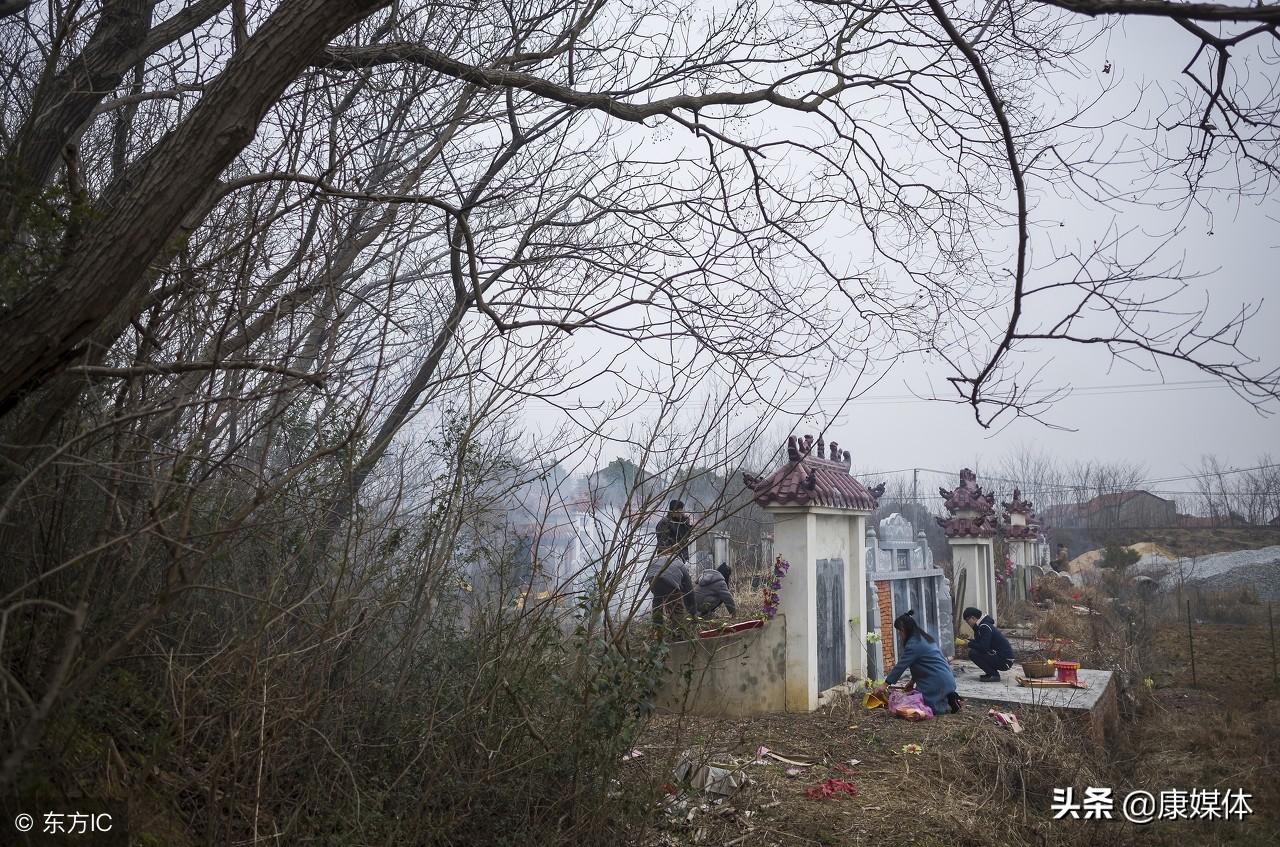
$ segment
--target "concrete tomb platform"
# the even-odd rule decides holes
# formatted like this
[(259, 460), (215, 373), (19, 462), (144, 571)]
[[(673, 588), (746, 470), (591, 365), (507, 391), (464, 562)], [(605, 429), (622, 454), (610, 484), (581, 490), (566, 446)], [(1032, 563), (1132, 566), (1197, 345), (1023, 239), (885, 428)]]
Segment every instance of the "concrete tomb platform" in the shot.
[(981, 670), (971, 661), (957, 660), (952, 663), (955, 673), (957, 694), (966, 701), (966, 707), (987, 706), (996, 707), (1003, 711), (1016, 711), (1022, 707), (1045, 708), (1060, 712), (1067, 719), (1075, 718), (1087, 722), (1089, 731), (1098, 743), (1103, 744), (1108, 734), (1117, 730), (1119, 717), (1116, 682), (1112, 671), (1080, 668), (1076, 678), (1088, 688), (1044, 688), (1018, 686), (1017, 677), (1023, 675), (1020, 663), (1007, 671), (1002, 671), (999, 682), (980, 682)]

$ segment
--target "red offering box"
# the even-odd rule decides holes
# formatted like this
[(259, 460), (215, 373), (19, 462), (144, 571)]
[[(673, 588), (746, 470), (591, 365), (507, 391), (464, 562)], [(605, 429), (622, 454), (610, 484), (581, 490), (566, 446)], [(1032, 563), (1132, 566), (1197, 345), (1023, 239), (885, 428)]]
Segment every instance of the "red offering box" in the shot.
[(721, 628), (701, 631), (697, 634), (699, 638), (710, 638), (763, 627), (764, 622), (760, 620), (748, 620)]
[(1078, 682), (1077, 672), (1080, 667), (1079, 662), (1069, 662), (1057, 661), (1055, 665), (1057, 673), (1057, 679), (1061, 682), (1074, 683)]

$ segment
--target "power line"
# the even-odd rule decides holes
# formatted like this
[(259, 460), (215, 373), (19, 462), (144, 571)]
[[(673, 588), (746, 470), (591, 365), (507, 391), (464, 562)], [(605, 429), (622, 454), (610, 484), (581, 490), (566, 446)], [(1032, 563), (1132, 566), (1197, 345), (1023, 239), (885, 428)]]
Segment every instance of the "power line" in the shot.
[[(1155, 393), (1229, 387), (1225, 382), (1214, 379), (1153, 383), (1144, 383), (1066, 387), (1040, 393), (1033, 397), (1026, 398), (1023, 402), (1032, 403), (1046, 400), (1065, 390), (1062, 399), (1079, 396), (1104, 396), (1115, 394)], [(797, 412), (808, 408), (819, 413), (818, 404), (839, 404), (845, 406), (886, 405), (962, 401), (962, 398), (937, 398), (923, 397), (913, 394), (900, 395), (867, 395), (850, 399), (842, 397), (832, 398), (815, 398), (812, 402), (798, 406), (785, 404), (780, 407), (783, 411)], [(668, 401), (658, 400), (645, 400), (635, 403), (621, 401), (623, 406), (630, 408), (649, 408), (674, 405)]]
[(1228, 470), (1207, 472), (1199, 474), (1193, 474), (1185, 476), (1169, 477), (1147, 481), (1153, 483), (1180, 481), (1186, 479), (1195, 479), (1229, 475), (1261, 470), (1267, 470), (1276, 468), (1280, 468), (1280, 463), (1273, 463), (1271, 464), (1261, 465), (1249, 468), (1234, 469)]
[[(1280, 462), (1251, 467), (1142, 480), (1134, 481), (1133, 487), (1147, 487), (1163, 483), (1230, 475), (1269, 469), (1280, 468)], [(958, 471), (952, 471), (920, 467), (891, 471), (869, 472), (860, 472), (860, 476), (870, 477), (879, 476), (889, 476), (910, 471), (921, 471), (947, 476), (954, 476)], [(1065, 483), (1034, 483), (1036, 487), (1068, 490), (1087, 489), (1094, 486)], [(999, 482), (1017, 485), (1026, 485), (1029, 481), (987, 475), (983, 473), (982, 481)], [(1200, 494), (1200, 491), (1179, 491), (1165, 490), (1164, 493)]]

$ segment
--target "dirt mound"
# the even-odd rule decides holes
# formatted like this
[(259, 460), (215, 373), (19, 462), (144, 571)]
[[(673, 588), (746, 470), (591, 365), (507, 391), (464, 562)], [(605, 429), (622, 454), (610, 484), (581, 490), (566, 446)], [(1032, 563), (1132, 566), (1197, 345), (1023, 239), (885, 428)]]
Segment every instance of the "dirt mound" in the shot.
[(1249, 589), (1258, 600), (1263, 602), (1280, 600), (1280, 557), (1272, 561), (1244, 565), (1197, 581), (1193, 584), (1204, 590), (1219, 593), (1234, 593)]
[[(1167, 548), (1157, 543), (1145, 541), (1127, 545), (1127, 549), (1131, 550), (1147, 561), (1174, 559), (1178, 557)], [(1071, 560), (1067, 566), (1070, 573), (1080, 573), (1096, 569), (1099, 565), (1104, 554), (1104, 548), (1098, 548), (1084, 553)]]

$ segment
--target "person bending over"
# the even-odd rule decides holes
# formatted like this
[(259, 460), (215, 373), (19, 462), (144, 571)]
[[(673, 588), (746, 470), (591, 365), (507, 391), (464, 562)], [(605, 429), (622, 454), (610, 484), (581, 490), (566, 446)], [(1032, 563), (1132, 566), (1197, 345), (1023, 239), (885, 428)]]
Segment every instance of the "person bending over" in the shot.
[(721, 564), (718, 568), (701, 573), (698, 577), (694, 589), (695, 606), (700, 617), (711, 617), (723, 604), (730, 615), (736, 614), (736, 604), (728, 585), (728, 580), (732, 572), (729, 564)]
[(932, 636), (917, 624), (913, 611), (908, 611), (894, 620), (893, 625), (899, 636), (899, 660), (884, 680), (886, 686), (894, 684), (909, 669), (911, 673), (912, 685), (922, 696), (936, 716), (959, 711), (961, 702), (955, 691), (956, 683), (949, 663)]
[(656, 555), (648, 567), (645, 577), (652, 593), (653, 624), (660, 626), (665, 623), (669, 626), (678, 624), (684, 611), (691, 617), (697, 615), (694, 599), (694, 587), (686, 565), (678, 556)]

